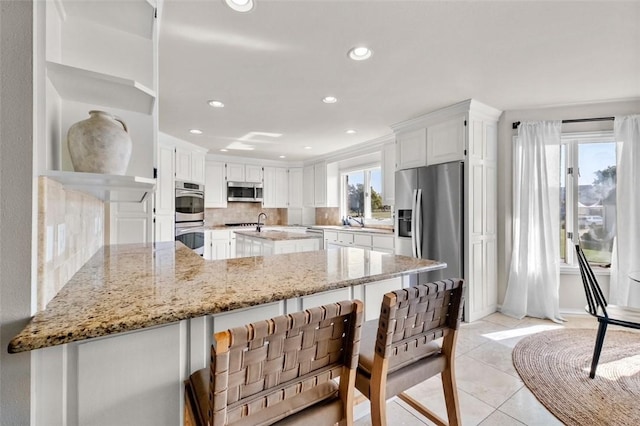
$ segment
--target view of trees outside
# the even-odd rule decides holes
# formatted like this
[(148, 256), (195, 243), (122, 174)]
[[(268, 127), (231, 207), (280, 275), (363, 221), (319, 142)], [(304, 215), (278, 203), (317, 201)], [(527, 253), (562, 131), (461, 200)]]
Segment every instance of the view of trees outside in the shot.
[[(366, 213), (365, 202), (370, 201), (370, 207), (371, 215), (366, 219), (386, 219), (391, 218), (391, 208), (383, 204), (382, 194), (381, 173), (380, 169), (374, 169), (370, 170), (354, 172), (347, 175), (347, 187), (348, 215), (355, 217), (364, 217)], [(369, 197), (366, 197), (365, 182), (366, 173), (370, 173), (369, 177), (370, 185)]]
[[(561, 253), (565, 259), (566, 214), (577, 209), (578, 222), (574, 232), (590, 263), (608, 265), (611, 261), (611, 251), (616, 228), (616, 144), (611, 141), (598, 143), (582, 143), (577, 145), (578, 167), (574, 167), (574, 173), (579, 173), (577, 191), (578, 204), (567, 210), (566, 202), (573, 202), (566, 199), (566, 181), (562, 178), (560, 195), (561, 209)], [(566, 171), (566, 151), (563, 150), (561, 168)]]

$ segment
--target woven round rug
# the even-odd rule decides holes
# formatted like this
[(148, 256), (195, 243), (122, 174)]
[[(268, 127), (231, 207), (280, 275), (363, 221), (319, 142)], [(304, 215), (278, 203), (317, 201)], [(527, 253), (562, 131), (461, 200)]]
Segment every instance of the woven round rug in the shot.
[(607, 331), (595, 378), (589, 379), (589, 373), (597, 331), (589, 329), (560, 329), (532, 335), (521, 340), (512, 351), (513, 364), (527, 387), (546, 408), (566, 425), (640, 425), (640, 333), (611, 330)]

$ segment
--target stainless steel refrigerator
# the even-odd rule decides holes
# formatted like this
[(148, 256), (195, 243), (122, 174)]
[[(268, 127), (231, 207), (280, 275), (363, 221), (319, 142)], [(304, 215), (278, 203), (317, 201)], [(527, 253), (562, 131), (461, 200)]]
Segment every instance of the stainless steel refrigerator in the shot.
[(447, 263), (446, 269), (424, 273), (419, 276), (419, 283), (428, 282), (446, 278), (463, 278), (463, 238), (464, 234), (463, 223), (464, 212), (463, 197), (464, 193), (463, 182), (464, 167), (462, 162), (452, 162), (399, 171), (395, 175), (396, 227), (396, 253), (414, 257), (443, 261)]

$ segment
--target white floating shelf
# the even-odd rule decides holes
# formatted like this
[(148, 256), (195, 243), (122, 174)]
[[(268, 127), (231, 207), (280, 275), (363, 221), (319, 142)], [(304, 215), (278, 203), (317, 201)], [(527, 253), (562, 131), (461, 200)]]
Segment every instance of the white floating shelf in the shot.
[(47, 75), (61, 97), (65, 99), (103, 106), (106, 106), (149, 114), (153, 113), (153, 108), (156, 98), (155, 92), (134, 80), (114, 76), (61, 64), (55, 62), (47, 61)]
[(90, 21), (122, 31), (140, 36), (151, 40), (153, 36), (153, 29), (155, 18), (155, 6), (150, 1), (146, 0), (108, 1), (75, 1), (61, 0), (58, 5), (63, 17), (84, 19)]
[(63, 171), (47, 171), (42, 175), (63, 184), (66, 188), (86, 193), (106, 202), (141, 202), (145, 200), (149, 193), (155, 189), (156, 179), (135, 176), (113, 175)]

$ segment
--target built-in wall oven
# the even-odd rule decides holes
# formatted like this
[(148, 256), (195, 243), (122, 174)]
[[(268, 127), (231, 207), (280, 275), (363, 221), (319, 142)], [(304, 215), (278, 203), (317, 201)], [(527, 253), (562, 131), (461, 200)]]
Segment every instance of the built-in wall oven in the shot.
[(176, 181), (175, 198), (175, 239), (181, 242), (202, 256), (204, 252), (204, 185), (187, 182)]

